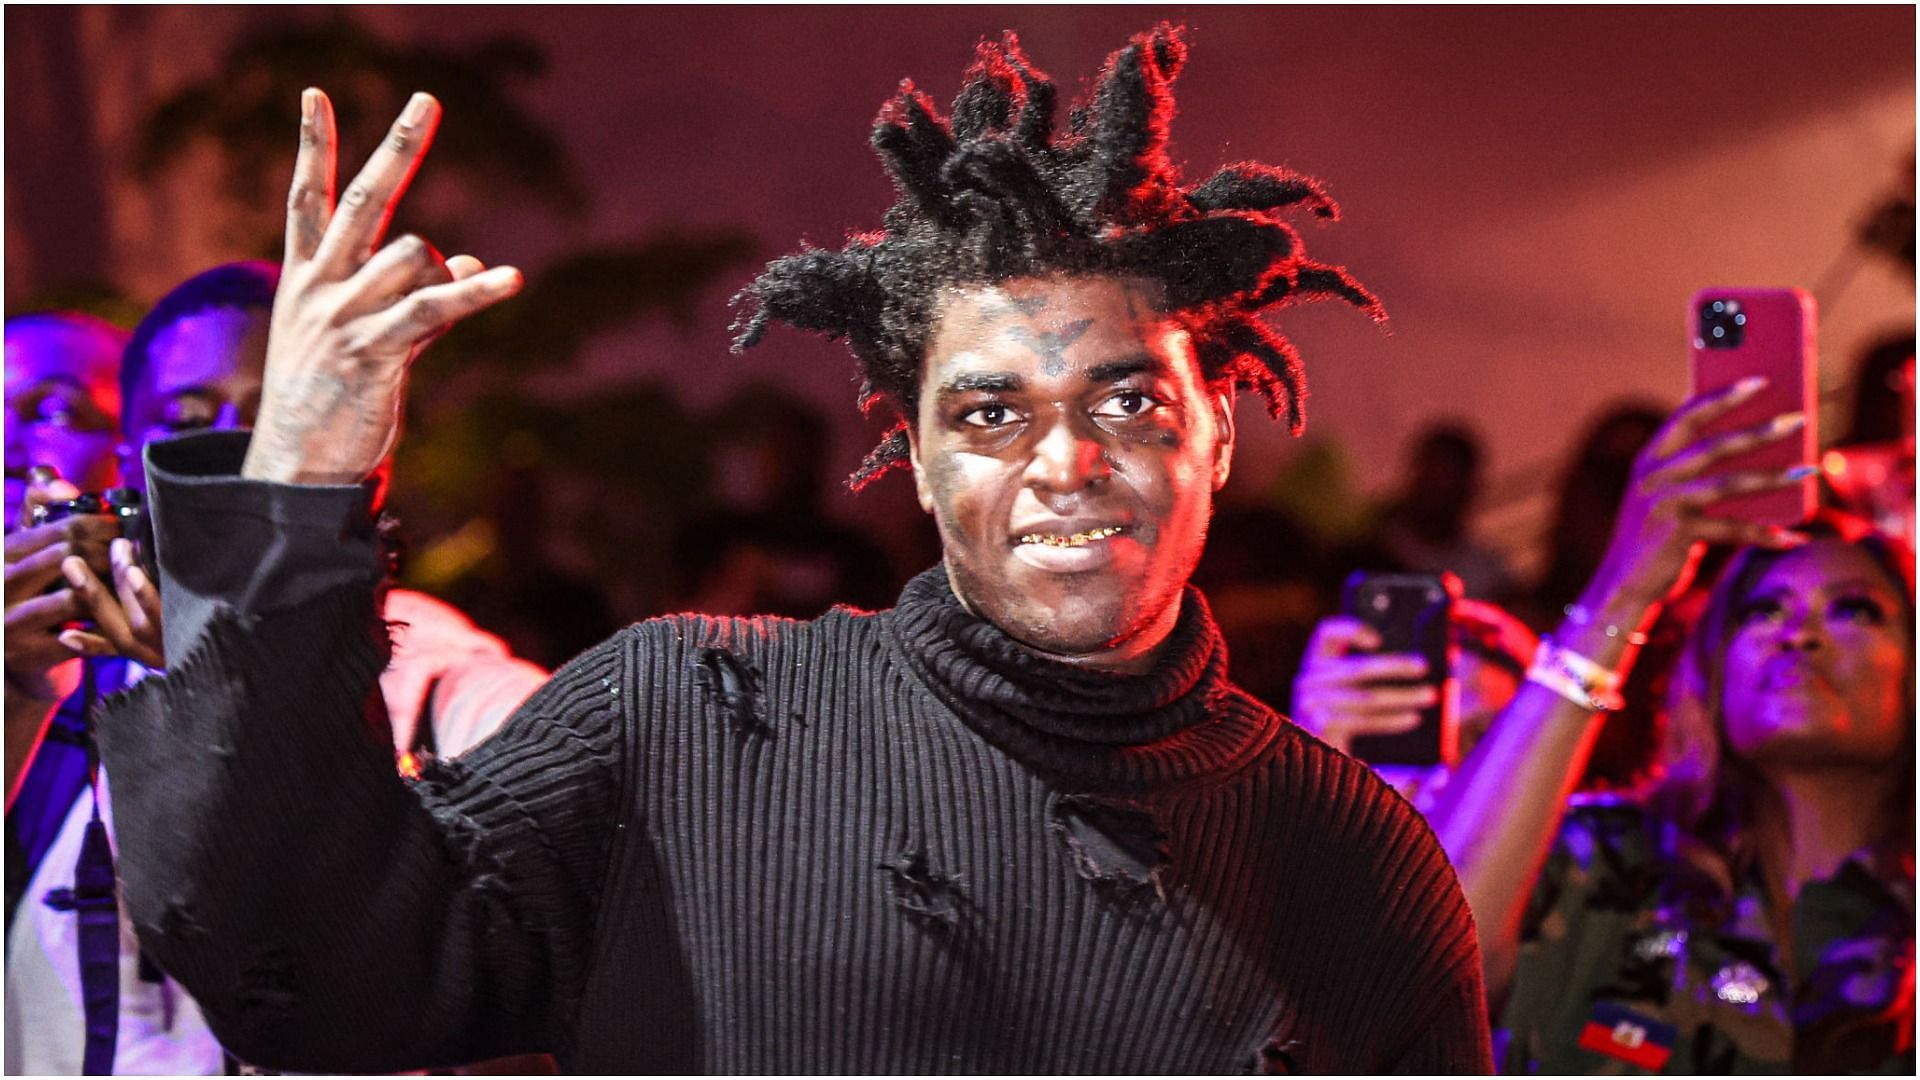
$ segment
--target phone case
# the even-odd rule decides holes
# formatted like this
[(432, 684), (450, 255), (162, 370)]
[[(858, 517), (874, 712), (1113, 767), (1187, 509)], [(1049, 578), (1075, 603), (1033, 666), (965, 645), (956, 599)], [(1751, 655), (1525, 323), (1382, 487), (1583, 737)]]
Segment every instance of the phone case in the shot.
[[(1798, 288), (1710, 287), (1696, 294), (1688, 310), (1688, 328), (1693, 394), (1717, 390), (1757, 374), (1770, 379), (1763, 391), (1703, 429), (1707, 432), (1728, 432), (1758, 425), (1781, 413), (1805, 411), (1808, 421), (1797, 435), (1715, 464), (1712, 473), (1786, 468), (1815, 461), (1817, 449), (1817, 390), (1816, 315), (1813, 297)], [(1806, 522), (1817, 509), (1817, 479), (1810, 477), (1797, 485), (1731, 497), (1709, 505), (1706, 512), (1715, 516), (1783, 526)], [(1710, 320), (1717, 320), (1722, 329), (1740, 332), (1737, 343), (1711, 339)], [(1738, 306), (1730, 312), (1710, 312), (1715, 302)], [(1744, 317), (1739, 327), (1730, 325), (1730, 315)]]
[[(1464, 592), (1456, 575), (1373, 573), (1357, 570), (1344, 583), (1342, 609), (1376, 630), (1383, 641), (1379, 652), (1417, 654), (1427, 659), (1429, 675), (1423, 682), (1440, 688), (1440, 704), (1423, 711), (1420, 726), (1403, 734), (1356, 737), (1352, 743), (1352, 755), (1372, 764), (1429, 765), (1455, 763), (1458, 756), (1458, 683), (1453, 677), (1453, 651), (1450, 628), (1453, 604)], [(1399, 685), (1420, 685), (1413, 680)]]

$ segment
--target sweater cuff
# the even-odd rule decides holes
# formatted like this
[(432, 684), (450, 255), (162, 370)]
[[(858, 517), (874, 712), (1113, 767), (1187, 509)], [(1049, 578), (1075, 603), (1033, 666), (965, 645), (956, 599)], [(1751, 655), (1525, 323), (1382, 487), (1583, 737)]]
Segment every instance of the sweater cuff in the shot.
[(239, 475), (250, 437), (244, 430), (197, 433), (147, 445), (145, 459), (154, 548), (164, 606), (166, 652), (171, 656), (186, 656), (216, 611), (224, 608), (252, 617), (296, 607), (326, 591), (353, 584), (371, 590), (381, 580), (384, 567), (372, 510), (374, 485), (296, 485), (244, 479)]

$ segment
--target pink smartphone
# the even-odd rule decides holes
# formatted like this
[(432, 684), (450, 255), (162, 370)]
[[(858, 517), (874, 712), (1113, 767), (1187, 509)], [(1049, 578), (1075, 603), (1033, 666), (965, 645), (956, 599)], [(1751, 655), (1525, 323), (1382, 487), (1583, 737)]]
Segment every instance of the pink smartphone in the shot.
[[(1815, 345), (1816, 308), (1812, 296), (1798, 288), (1710, 287), (1694, 295), (1689, 310), (1689, 334), (1693, 395), (1721, 389), (1751, 376), (1764, 376), (1770, 381), (1762, 391), (1706, 428), (1711, 433), (1754, 427), (1779, 414), (1801, 410), (1808, 420), (1797, 434), (1714, 465), (1714, 473), (1785, 468), (1814, 462), (1817, 446), (1817, 355)], [(1806, 522), (1817, 508), (1817, 477), (1809, 477), (1796, 485), (1731, 497), (1710, 505), (1706, 511), (1714, 516), (1780, 526)]]

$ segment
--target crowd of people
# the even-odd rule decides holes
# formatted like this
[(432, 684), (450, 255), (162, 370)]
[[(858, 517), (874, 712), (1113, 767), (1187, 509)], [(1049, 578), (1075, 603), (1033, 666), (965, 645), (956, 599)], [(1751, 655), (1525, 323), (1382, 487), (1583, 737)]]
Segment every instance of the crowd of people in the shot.
[[(1713, 515), (1725, 496), (1805, 483), (1813, 467), (1725, 469), (1808, 422), (1790, 413), (1729, 434), (1713, 424), (1762, 389), (1748, 382), (1664, 409), (1626, 402), (1595, 419), (1565, 470), (1534, 582), (1471, 532), (1485, 457), (1472, 431), (1445, 422), (1415, 436), (1406, 477), (1363, 538), (1325, 538), (1276, 507), (1212, 510), (1232, 467), (1236, 393), (1297, 424), (1303, 365), (1260, 313), (1308, 298), (1380, 306), (1352, 276), (1308, 258), (1287, 214), (1334, 212), (1314, 180), (1248, 162), (1188, 184), (1164, 152), (1184, 38), (1164, 25), (1117, 51), (1065, 131), (1054, 131), (1055, 87), (1008, 38), (984, 44), (949, 117), (909, 86), (881, 112), (873, 137), (900, 193), (882, 231), (777, 260), (745, 291), (744, 348), (776, 321), (846, 340), (860, 364), (862, 398), (899, 416), (855, 480), (904, 469), (937, 529), (936, 568), (906, 567), (821, 513), (821, 419), (777, 394), (736, 398), (713, 441), (734, 496), (689, 523), (665, 597), (689, 615), (605, 611), (590, 583), (488, 588), (457, 607), (395, 583), (397, 523), (381, 512), (409, 360), (445, 325), (513, 294), (518, 272), (382, 234), (438, 118), (421, 94), (336, 205), (330, 103), (305, 94), (284, 265), (229, 263), (181, 283), (130, 332), (69, 312), (6, 321), (6, 1071), (221, 1073), (238, 1064), (309, 1071), (1094, 1071), (1911, 1072), (1914, 1061), (1914, 637), (1912, 335), (1869, 356), (1841, 453), (1885, 456), (1906, 500), (1830, 484), (1813, 519), (1784, 528)], [(1455, 574), (1445, 680), (1338, 603), (1352, 570)], [(1356, 762), (1354, 741), (1409, 731), (1448, 697), (1458, 755), (1414, 768)], [(514, 656), (515, 595), (530, 636), (580, 656)]]

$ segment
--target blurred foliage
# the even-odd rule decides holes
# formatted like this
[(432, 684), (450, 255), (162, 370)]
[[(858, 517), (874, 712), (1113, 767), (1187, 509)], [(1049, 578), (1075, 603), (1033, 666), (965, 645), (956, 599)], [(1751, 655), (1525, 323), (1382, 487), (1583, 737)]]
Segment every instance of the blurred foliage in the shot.
[(423, 355), (414, 368), (415, 379), (490, 368), (504, 374), (569, 365), (591, 338), (646, 316), (665, 317), (681, 329), (690, 329), (703, 296), (716, 281), (752, 259), (758, 248), (751, 235), (741, 230), (665, 231), (630, 246), (588, 248), (566, 253), (528, 278), (523, 292), (512, 301), (486, 311), (458, 325)]
[(46, 289), (7, 306), (5, 316), (51, 311), (74, 311), (96, 316), (125, 329), (132, 329), (146, 312), (145, 306), (129, 296), (114, 283), (103, 281), (72, 282)]
[(1376, 508), (1357, 490), (1352, 463), (1340, 442), (1308, 437), (1284, 462), (1261, 495), (1261, 503), (1283, 510), (1312, 529), (1320, 540), (1330, 543), (1357, 538), (1366, 532)]
[[(530, 197), (546, 208), (576, 219), (584, 217), (590, 201), (558, 136), (510, 96), (514, 84), (545, 74), (546, 60), (538, 45), (523, 36), (502, 36), (464, 47), (386, 42), (339, 11), (316, 25), (276, 25), (241, 38), (228, 53), (217, 76), (188, 85), (156, 107), (143, 128), (134, 170), (141, 179), (154, 180), (205, 139), (220, 148), (225, 196), (242, 207), (259, 207), (261, 221), (247, 231), (259, 241), (253, 253), (277, 258), (284, 190), (290, 178), (301, 91), (312, 85), (326, 90), (335, 108), (343, 185), (359, 163), (378, 144), (411, 93), (424, 88), (438, 97), (452, 121), (441, 124), (431, 154), (435, 166), (421, 176), (422, 187), (458, 181), (485, 204)], [(429, 233), (448, 251), (460, 247), (456, 224), (418, 222), (417, 231)], [(409, 201), (417, 221), (420, 198)]]
[[(564, 404), (540, 401), (502, 389), (491, 390), (434, 418), (430, 438), (411, 431), (396, 453), (394, 499), (406, 523), (444, 522), (454, 527), (435, 530), (434, 542), (470, 547), (475, 516), (538, 518), (536, 522), (500, 520), (485, 536), (516, 535), (529, 527), (552, 527), (552, 509), (536, 490), (525, 504), (503, 497), (502, 476), (512, 470), (550, 477), (560, 472), (592, 492), (588, 507), (567, 517), (605, 583), (631, 577), (654, 579), (664, 575), (673, 532), (709, 489), (708, 445), (699, 436), (699, 420), (680, 405), (669, 386), (642, 381)], [(512, 568), (492, 564), (497, 555), (525, 556), (484, 547), (470, 553), (467, 569), (490, 576), (512, 573)], [(431, 568), (434, 548), (430, 543), (422, 552)], [(408, 528), (416, 546), (423, 537)]]
[(1915, 154), (1910, 148), (1904, 163), (1903, 183), (1898, 184), (1886, 199), (1871, 209), (1858, 227), (1858, 240), (1869, 250), (1889, 258), (1904, 271), (1910, 282), (1914, 278), (1916, 261)]
[[(453, 328), (421, 356), (411, 375), (407, 430), (396, 452), (392, 496), (423, 578), (443, 595), (469, 595), (535, 575), (547, 553), (539, 530), (566, 530), (566, 541), (590, 554), (595, 585), (628, 597), (657, 594), (675, 529), (708, 497), (709, 453), (698, 420), (659, 382), (628, 383), (563, 402), (537, 399), (524, 388), (530, 372), (566, 372), (594, 338), (652, 317), (688, 329), (710, 287), (754, 258), (758, 246), (745, 230), (671, 230), (628, 244), (608, 243), (562, 252), (529, 273), (522, 295)], [(546, 58), (533, 40), (513, 35), (460, 46), (386, 42), (338, 11), (315, 25), (276, 25), (236, 42), (218, 76), (186, 87), (155, 108), (144, 130), (135, 169), (149, 181), (179, 164), (198, 144), (211, 143), (221, 155), (224, 195), (242, 207), (247, 252), (278, 258), (284, 197), (294, 155), (300, 92), (311, 85), (328, 91), (339, 127), (342, 187), (415, 90), (433, 92), (447, 110), (425, 169), (394, 227), (422, 233), (446, 251), (464, 250), (457, 222), (428, 222), (415, 207), (436, 205), (434, 189), (458, 191), (466, 205), (486, 206), (528, 201), (571, 220), (583, 220), (590, 201), (557, 134), (513, 99), (516, 88), (546, 72)], [(585, 493), (586, 505), (555, 510), (559, 488)]]

